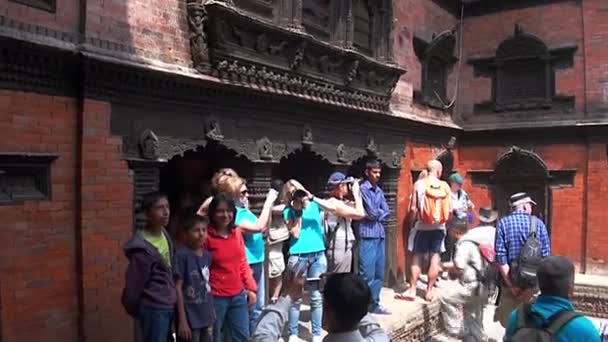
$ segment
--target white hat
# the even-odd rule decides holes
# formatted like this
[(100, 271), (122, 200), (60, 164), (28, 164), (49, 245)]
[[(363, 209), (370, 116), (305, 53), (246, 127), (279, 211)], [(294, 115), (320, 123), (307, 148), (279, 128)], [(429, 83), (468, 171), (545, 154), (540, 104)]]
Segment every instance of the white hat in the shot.
[(520, 193), (513, 194), (510, 198), (510, 203), (511, 207), (516, 207), (522, 204), (531, 203), (535, 205), (537, 205), (538, 204), (534, 201), (532, 199), (528, 194), (524, 192), (520, 192)]

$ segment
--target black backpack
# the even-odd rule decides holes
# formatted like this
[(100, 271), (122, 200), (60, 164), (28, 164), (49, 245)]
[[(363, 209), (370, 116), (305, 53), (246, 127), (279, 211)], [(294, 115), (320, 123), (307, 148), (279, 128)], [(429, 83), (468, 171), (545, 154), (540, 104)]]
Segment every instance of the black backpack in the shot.
[[(562, 327), (575, 318), (581, 316), (579, 313), (566, 310), (560, 311), (545, 320), (538, 314), (532, 311), (531, 310), (531, 304), (523, 304), (517, 310), (517, 328), (514, 334), (511, 338), (506, 339), (506, 341), (513, 342), (551, 342), (556, 340), (556, 335)], [(531, 323), (529, 318), (534, 315), (540, 317), (543, 322), (543, 324), (539, 326)]]
[(534, 216), (530, 216), (530, 231), (527, 240), (522, 248), (518, 257), (510, 266), (510, 276), (513, 283), (518, 287), (524, 289), (535, 288), (537, 284), (537, 270), (542, 259), (543, 259), (541, 246), (538, 237), (538, 221)]

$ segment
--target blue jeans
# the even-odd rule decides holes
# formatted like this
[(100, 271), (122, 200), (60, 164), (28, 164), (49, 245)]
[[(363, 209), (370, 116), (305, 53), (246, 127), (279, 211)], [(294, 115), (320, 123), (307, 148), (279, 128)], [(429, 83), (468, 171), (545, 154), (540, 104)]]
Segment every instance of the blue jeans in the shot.
[(256, 304), (249, 307), (249, 322), (250, 332), (252, 335), (258, 322), (265, 304), (265, 288), (264, 265), (264, 261), (259, 263), (249, 265), (251, 269), (256, 283), (258, 288), (257, 296), (257, 300)]
[[(308, 262), (308, 268), (306, 276), (310, 278), (317, 277), (326, 272), (327, 268), (327, 261), (324, 251), (319, 252), (291, 255), (289, 256), (287, 268), (290, 272), (294, 272), (294, 267), (300, 262)], [(312, 336), (321, 336), (322, 316), (322, 296), (319, 290), (315, 290), (310, 293)], [(300, 312), (300, 305), (302, 301), (301, 299), (293, 303), (289, 311), (289, 335), (298, 335), (298, 327)]]
[(214, 296), (214, 305), (216, 316), (213, 328), (213, 342), (227, 342), (231, 341), (238, 342), (246, 342), (249, 338), (249, 324), (247, 295), (245, 291), (237, 295), (229, 297), (224, 297)]
[(142, 342), (167, 342), (171, 336), (171, 329), (174, 313), (173, 309), (162, 309), (141, 305), (139, 311), (138, 321), (142, 337)]
[(385, 242), (384, 238), (361, 238), (359, 242), (359, 274), (368, 284), (370, 288), (372, 296), (372, 306), (371, 310), (375, 310), (380, 304), (380, 292), (382, 288), (384, 280), (385, 254)]

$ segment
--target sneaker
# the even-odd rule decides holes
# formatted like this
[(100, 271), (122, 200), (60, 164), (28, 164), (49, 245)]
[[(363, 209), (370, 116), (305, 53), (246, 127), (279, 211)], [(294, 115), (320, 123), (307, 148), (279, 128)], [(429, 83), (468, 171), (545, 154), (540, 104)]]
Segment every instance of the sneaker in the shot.
[(313, 336), (312, 342), (322, 342), (322, 340), (323, 340), (321, 336)]
[(298, 336), (296, 335), (291, 335), (290, 334), (288, 342), (289, 341), (290, 342), (300, 342), (300, 340)]
[(386, 315), (391, 315), (392, 313), (386, 308), (381, 305), (380, 305), (371, 311), (373, 314)]

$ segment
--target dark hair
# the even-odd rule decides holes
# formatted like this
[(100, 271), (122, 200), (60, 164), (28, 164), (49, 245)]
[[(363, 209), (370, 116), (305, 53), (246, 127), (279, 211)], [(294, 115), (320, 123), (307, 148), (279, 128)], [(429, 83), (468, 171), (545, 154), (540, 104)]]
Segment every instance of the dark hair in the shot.
[(233, 197), (225, 193), (220, 193), (215, 196), (209, 205), (208, 214), (209, 222), (213, 227), (217, 228), (217, 224), (214, 221), (214, 216), (216, 211), (220, 204), (225, 203), (227, 204), (229, 208), (233, 213), (233, 218), (229, 225), (230, 228), (233, 228), (235, 225), (234, 221), (236, 217), (236, 209), (235, 202)]
[(543, 259), (540, 264), (537, 271), (537, 276), (539, 287), (541, 294), (569, 298), (572, 285), (573, 287), (575, 269), (573, 263), (568, 258), (561, 256), (550, 256)]
[(376, 169), (377, 168), (382, 168), (381, 163), (379, 160), (375, 159), (369, 159), (366, 163), (366, 170)]
[(274, 179), (271, 183), (271, 188), (277, 191), (277, 192), (281, 192), (281, 191), (283, 187), (284, 183), (282, 180), (278, 179)]
[(181, 223), (182, 221), (181, 228), (183, 232), (187, 232), (191, 230), (195, 225), (201, 223), (205, 225), (206, 226), (208, 226), (209, 222), (208, 218), (196, 214), (188, 211), (182, 218)]
[(327, 276), (327, 280), (324, 287), (323, 299), (335, 314), (337, 332), (351, 331), (355, 329), (362, 318), (367, 314), (369, 306), (371, 302), (371, 292), (369, 286), (360, 276), (349, 273), (335, 273)]
[(143, 195), (141, 201), (141, 211), (145, 213), (152, 209), (156, 203), (162, 199), (167, 199), (168, 197), (164, 194), (160, 192), (150, 192)]

